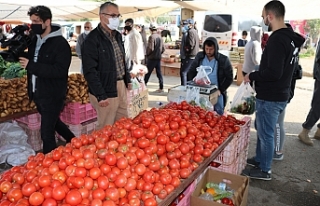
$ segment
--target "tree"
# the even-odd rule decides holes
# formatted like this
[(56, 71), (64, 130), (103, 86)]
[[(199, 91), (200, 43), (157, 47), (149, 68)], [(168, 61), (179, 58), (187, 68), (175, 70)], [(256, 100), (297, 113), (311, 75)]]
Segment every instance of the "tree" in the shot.
[(308, 34), (309, 32), (309, 37), (311, 40), (312, 42), (312, 39), (316, 38), (318, 41), (320, 34), (320, 19), (313, 19), (311, 20), (307, 20), (307, 23), (305, 27), (305, 30)]

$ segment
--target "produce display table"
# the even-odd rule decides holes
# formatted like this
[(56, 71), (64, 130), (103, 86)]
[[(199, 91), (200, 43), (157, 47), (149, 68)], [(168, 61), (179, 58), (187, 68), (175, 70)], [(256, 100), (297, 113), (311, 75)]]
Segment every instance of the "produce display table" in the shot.
[(33, 114), (38, 112), (37, 109), (33, 109), (33, 110), (26, 111), (12, 114), (5, 117), (1, 117), (0, 119), (0, 123), (1, 123), (11, 120), (26, 116), (27, 115)]
[(158, 203), (159, 206), (167, 206), (171, 204), (179, 195), (185, 189), (196, 179), (197, 179), (199, 175), (203, 173), (207, 167), (221, 152), (229, 143), (233, 138), (233, 134), (232, 134), (212, 153), (210, 157), (206, 158), (198, 167), (198, 168), (193, 171), (189, 178), (183, 180), (179, 186), (173, 190), (173, 192), (168, 195), (165, 199)]

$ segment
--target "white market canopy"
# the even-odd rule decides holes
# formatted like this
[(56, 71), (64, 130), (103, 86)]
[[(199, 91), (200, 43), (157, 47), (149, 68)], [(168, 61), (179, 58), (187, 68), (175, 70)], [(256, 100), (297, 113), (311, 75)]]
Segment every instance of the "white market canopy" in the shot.
[[(188, 8), (197, 11), (210, 11), (248, 15), (257, 15), (261, 16), (262, 7), (270, 0), (205, 0), (183, 1), (171, 1), (149, 0), (116, 0), (115, 3), (119, 5), (120, 11), (124, 18), (133, 17), (131, 18), (146, 16), (155, 17), (173, 10), (180, 7)], [(29, 22), (29, 17), (26, 15), (30, 6), (45, 5), (49, 7), (52, 11), (54, 20), (82, 19), (85, 18), (94, 19), (98, 17), (100, 2), (75, 0), (34, 0), (30, 1), (24, 0), (0, 0), (0, 20), (17, 20)], [(286, 19), (291, 20), (309, 19), (320, 18), (320, 14), (319, 10), (320, 6), (320, 1), (312, 0), (282, 0), (286, 7)]]
[[(13, 0), (0, 0), (0, 21), (9, 20), (18, 20), (22, 21), (29, 22), (29, 18), (26, 14), (31, 6), (43, 5), (47, 6), (51, 9), (53, 16), (53, 20), (85, 19), (83, 18), (94, 19), (99, 18), (99, 9), (101, 2), (88, 1), (74, 0), (63, 0), (49, 1), (41, 0), (43, 1), (35, 0), (31, 1)], [(114, 2), (119, 5), (120, 12), (124, 18), (135, 17), (147, 16), (154, 17), (173, 10), (180, 7), (179, 5), (173, 2), (168, 2), (156, 0), (142, 1), (118, 0)]]
[[(174, 2), (185, 8), (188, 8), (197, 11), (213, 11), (217, 12), (237, 14), (244, 15), (257, 15), (261, 16), (262, 12), (263, 6), (271, 0), (195, 0), (193, 1), (176, 1)], [(285, 6), (286, 10), (285, 19), (290, 20), (315, 19), (320, 18), (320, 14), (319, 10), (320, 6), (320, 0), (280, 0)]]

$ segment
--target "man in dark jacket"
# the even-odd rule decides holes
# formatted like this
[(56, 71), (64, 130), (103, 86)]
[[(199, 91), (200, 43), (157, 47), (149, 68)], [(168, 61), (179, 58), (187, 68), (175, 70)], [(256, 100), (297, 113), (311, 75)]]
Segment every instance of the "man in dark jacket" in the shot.
[(284, 21), (285, 9), (284, 5), (279, 1), (271, 1), (264, 6), (262, 14), (265, 25), (269, 26), (273, 31), (263, 52), (259, 69), (260, 70), (246, 75), (244, 78), (244, 82), (255, 81), (256, 97), (256, 126), (258, 139), (256, 149), (256, 156), (247, 160), (247, 163), (256, 167), (249, 171), (245, 171), (245, 175), (250, 176), (250, 178), (265, 180), (271, 180), (271, 166), (274, 153), (274, 132), (276, 123), (280, 113), (285, 109), (290, 93), (290, 87), (294, 69), (294, 61), (299, 49), (304, 42), (304, 38), (293, 31), (292, 28), (287, 27)]
[(162, 38), (161, 37), (157, 32), (157, 28), (154, 25), (150, 26), (150, 30), (152, 33), (149, 38), (146, 52), (147, 60), (147, 64), (148, 72), (145, 76), (145, 78), (144, 79), (146, 86), (152, 73), (154, 68), (156, 68), (156, 73), (159, 80), (159, 89), (155, 91), (162, 94), (163, 90), (163, 79), (161, 71), (161, 56), (162, 54), (165, 50)]
[(89, 88), (89, 96), (90, 102), (97, 111), (98, 121), (97, 129), (100, 129), (106, 125), (112, 125), (117, 120), (128, 115), (127, 110), (126, 86), (130, 80), (130, 77), (125, 62), (125, 53), (121, 34), (116, 30), (119, 25), (119, 18), (120, 16), (118, 7), (115, 3), (107, 2), (100, 6), (100, 22), (98, 26), (89, 33), (82, 46), (81, 52), (82, 54), (82, 61), (84, 76), (87, 81)]
[(71, 50), (69, 44), (63, 36), (60, 27), (51, 23), (52, 15), (50, 9), (44, 6), (30, 7), (28, 14), (32, 22), (31, 26), (32, 32), (36, 35), (28, 49), (28, 59), (21, 57), (20, 62), (22, 67), (27, 69), (28, 81), (28, 91), (29, 99), (34, 101), (41, 116), (41, 137), (43, 141), (43, 153), (46, 154), (56, 148), (55, 131), (56, 131), (69, 143), (74, 136), (74, 135), (60, 119), (59, 116), (64, 106), (64, 102), (66, 97), (68, 77), (68, 72), (71, 61)]
[(233, 80), (233, 69), (228, 57), (220, 53), (219, 52), (219, 47), (217, 41), (214, 37), (209, 37), (203, 44), (203, 51), (199, 52), (196, 56), (190, 67), (189, 73), (191, 74), (192, 80), (196, 76), (197, 72), (197, 68), (200, 66), (209, 66), (212, 68), (212, 72), (207, 76), (210, 78), (211, 84), (217, 85), (218, 89), (218, 95), (219, 93), (218, 101), (216, 105), (214, 105), (215, 110), (220, 114), (222, 114), (227, 101), (227, 91), (228, 87), (232, 84)]
[(187, 22), (189, 24), (185, 25), (186, 29), (186, 31), (184, 40), (183, 45), (184, 52), (185, 58), (180, 60), (182, 61), (180, 70), (181, 84), (182, 85), (186, 85), (188, 81), (192, 80), (193, 73), (189, 73), (190, 66), (195, 58), (195, 57), (199, 51), (199, 38), (197, 30), (194, 29), (194, 22), (192, 19), (188, 19)]

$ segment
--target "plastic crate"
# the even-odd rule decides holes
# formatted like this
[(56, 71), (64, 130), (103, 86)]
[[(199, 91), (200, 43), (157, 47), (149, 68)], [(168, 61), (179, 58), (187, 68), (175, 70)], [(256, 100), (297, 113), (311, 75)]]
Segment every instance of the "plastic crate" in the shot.
[(223, 172), (234, 174), (240, 174), (238, 173), (239, 171), (238, 172), (239, 164), (239, 158), (236, 158), (232, 163), (227, 165), (221, 164), (217, 162), (214, 160), (213, 162), (217, 163), (217, 167), (209, 166), (209, 168)]
[[(81, 124), (76, 125), (68, 124), (66, 125), (69, 127), (70, 131), (74, 133), (76, 137), (78, 137), (83, 134), (91, 134), (96, 128), (97, 120), (96, 118), (91, 120), (90, 120)], [(59, 134), (58, 137), (58, 138), (62, 138)]]
[(68, 103), (63, 110), (60, 115), (61, 120), (66, 123), (69, 124), (77, 125), (88, 121), (96, 118), (97, 116), (97, 114), (95, 110), (90, 103), (85, 104), (77, 103)]
[(237, 157), (238, 156), (237, 151), (238, 143), (239, 137), (238, 139), (235, 135), (232, 140), (229, 143), (221, 152), (216, 158), (214, 161), (215, 162), (219, 163), (222, 165), (229, 165), (233, 163)]
[(248, 150), (248, 145), (247, 147), (244, 151), (243, 150), (240, 154), (238, 158), (238, 174), (240, 174), (245, 168), (247, 164)]
[(41, 125), (41, 115), (38, 113), (34, 113), (36, 114), (32, 114), (24, 116), (20, 118), (15, 119), (17, 122), (22, 123), (28, 125), (28, 127), (32, 128), (37, 127), (38, 127), (40, 123)]
[(190, 199), (193, 192), (196, 186), (196, 181), (194, 181), (182, 192), (184, 195), (184, 197), (179, 201), (177, 197), (174, 201), (175, 204), (176, 202), (177, 206), (190, 206)]
[(250, 139), (250, 132), (251, 122), (251, 118), (246, 116), (246, 117), (243, 118), (242, 121), (245, 121), (245, 124), (241, 126), (240, 125), (240, 129), (235, 135), (235, 137), (239, 139), (238, 141), (238, 145), (237, 152), (239, 154), (246, 149), (249, 143)]
[(26, 133), (28, 137), (27, 142), (32, 148), (34, 151), (38, 151), (42, 149), (43, 147), (43, 143), (41, 137), (40, 127), (40, 123), (37, 125), (33, 124), (31, 128), (26, 124), (24, 123), (18, 122), (18, 124)]

